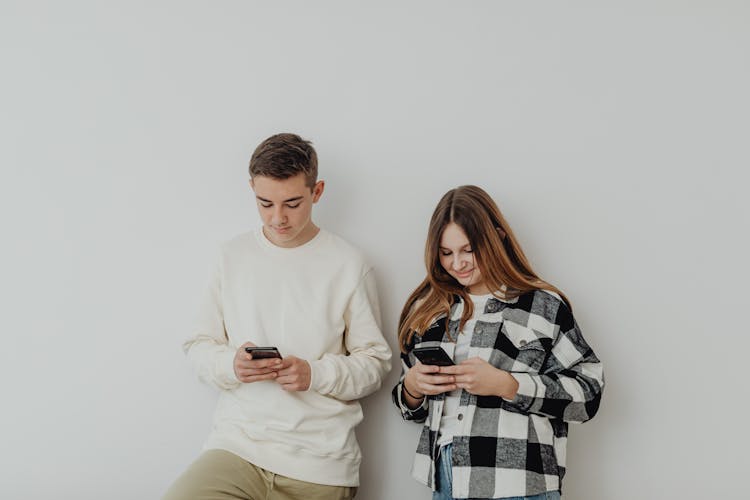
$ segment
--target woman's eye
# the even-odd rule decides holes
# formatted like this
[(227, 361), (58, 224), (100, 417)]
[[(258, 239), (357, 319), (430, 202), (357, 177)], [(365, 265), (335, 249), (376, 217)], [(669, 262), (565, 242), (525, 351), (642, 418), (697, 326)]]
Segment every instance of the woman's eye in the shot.
[(451, 254), (451, 252), (441, 252), (441, 255), (444, 256), (450, 256)]

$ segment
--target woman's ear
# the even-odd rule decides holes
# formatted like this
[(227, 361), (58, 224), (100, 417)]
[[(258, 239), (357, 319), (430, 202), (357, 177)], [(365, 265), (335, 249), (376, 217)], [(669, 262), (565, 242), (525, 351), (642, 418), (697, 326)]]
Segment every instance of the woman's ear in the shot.
[(504, 241), (506, 237), (506, 233), (499, 227), (497, 227), (495, 228), (498, 233), (501, 240), (502, 241)]

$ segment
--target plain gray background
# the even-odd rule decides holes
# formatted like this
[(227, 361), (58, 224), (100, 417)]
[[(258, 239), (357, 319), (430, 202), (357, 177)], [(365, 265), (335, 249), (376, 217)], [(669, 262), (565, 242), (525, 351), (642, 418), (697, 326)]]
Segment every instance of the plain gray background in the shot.
[[(712, 498), (746, 492), (748, 394), (746, 381), (749, 202), (746, 198), (750, 104), (750, 6), (742, 1), (552, 2), (288, 2), (193, 1), (167, 2), (16, 2), (0, 2), (0, 139), (2, 243), (2, 298), (0, 498), (156, 499), (197, 454), (208, 432), (216, 393), (198, 382), (180, 350), (220, 242), (259, 224), (245, 171), (252, 149), (272, 132), (293, 131), (315, 141), (327, 189), (315, 212), (317, 222), (360, 246), (377, 269), (385, 332), (395, 350), (396, 321), (403, 301), (424, 275), (422, 252), (428, 219), (440, 196), (450, 187), (475, 182), (495, 196), (539, 274), (567, 292), (585, 335), (603, 361), (608, 382), (601, 411), (594, 421), (571, 429), (565, 499)], [(429, 492), (408, 474), (419, 427), (402, 421), (388, 397), (398, 374), (395, 368), (381, 390), (364, 401), (366, 419), (357, 431), (365, 454), (359, 500), (429, 499)]]

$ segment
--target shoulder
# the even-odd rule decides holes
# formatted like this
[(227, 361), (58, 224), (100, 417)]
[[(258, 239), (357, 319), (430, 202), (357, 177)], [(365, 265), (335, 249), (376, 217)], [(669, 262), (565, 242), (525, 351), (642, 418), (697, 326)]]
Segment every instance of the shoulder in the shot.
[(249, 231), (239, 234), (232, 238), (223, 242), (218, 245), (218, 259), (219, 266), (225, 269), (234, 269), (243, 268), (254, 262), (260, 262), (265, 261), (263, 247), (258, 237), (258, 233), (262, 236), (259, 229)]
[(530, 327), (551, 332), (559, 330), (566, 331), (574, 327), (574, 319), (571, 310), (562, 298), (552, 291), (537, 289), (522, 294), (513, 302), (509, 304), (503, 316), (512, 321), (522, 323)]
[(245, 246), (256, 243), (257, 237), (257, 230), (252, 230), (241, 233), (227, 240), (222, 243), (222, 248), (231, 249), (240, 246)]
[(239, 252), (244, 253), (254, 248), (258, 248), (259, 244), (257, 236), (258, 230), (252, 230), (254, 231), (249, 231), (239, 234), (232, 238), (221, 243), (220, 249), (223, 259)]
[(338, 259), (341, 264), (348, 267), (356, 268), (359, 270), (359, 274), (363, 275), (367, 273), (371, 268), (361, 250), (338, 235), (321, 228), (320, 231), (321, 244), (328, 255), (333, 256)]

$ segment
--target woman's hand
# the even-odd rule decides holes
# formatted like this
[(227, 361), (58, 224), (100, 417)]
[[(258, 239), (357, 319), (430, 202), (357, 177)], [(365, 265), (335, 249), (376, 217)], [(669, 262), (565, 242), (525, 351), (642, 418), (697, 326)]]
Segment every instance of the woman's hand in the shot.
[(459, 388), (467, 390), (470, 394), (485, 396), (498, 396), (510, 400), (514, 398), (518, 389), (518, 382), (509, 372), (496, 368), (481, 358), (476, 357), (464, 361), (457, 365), (443, 367), (439, 367), (439, 374), (455, 376), (455, 385)]
[(420, 399), (426, 395), (434, 395), (452, 391), (456, 389), (454, 381), (455, 377), (452, 375), (439, 374), (439, 366), (431, 365), (425, 365), (417, 361), (415, 365), (410, 368), (405, 377), (403, 382), (408, 392)]

